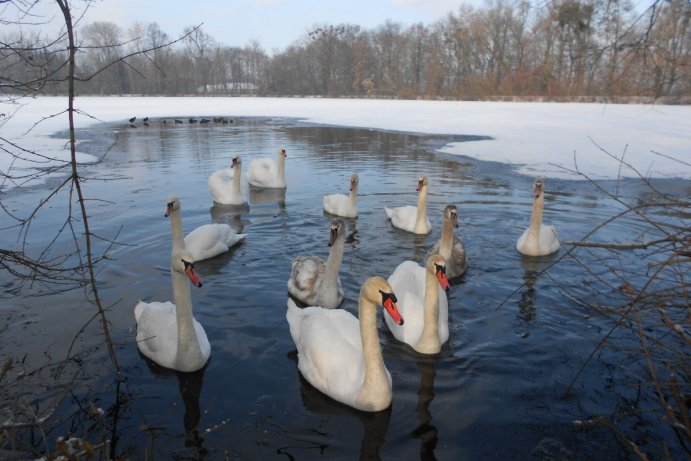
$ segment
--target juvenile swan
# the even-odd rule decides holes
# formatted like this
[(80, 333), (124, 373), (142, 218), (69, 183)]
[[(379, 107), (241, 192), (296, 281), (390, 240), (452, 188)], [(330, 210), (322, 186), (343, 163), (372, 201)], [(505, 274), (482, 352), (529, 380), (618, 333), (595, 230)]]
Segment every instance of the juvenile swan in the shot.
[(443, 220), (443, 226), (441, 236), (429, 252), (428, 256), (435, 254), (440, 254), (446, 261), (446, 276), (450, 279), (460, 276), (466, 271), (468, 264), (465, 251), (463, 244), (460, 240), (454, 233), (454, 228), (458, 228), (458, 211), (456, 205), (447, 205), (444, 211)]
[(330, 226), (329, 241), (330, 252), (326, 263), (316, 256), (300, 256), (293, 261), (291, 275), (287, 283), (288, 292), (297, 299), (308, 305), (324, 307), (330, 309), (335, 308), (342, 303), (344, 297), (339, 275), (345, 244), (345, 225), (342, 219), (335, 219)]

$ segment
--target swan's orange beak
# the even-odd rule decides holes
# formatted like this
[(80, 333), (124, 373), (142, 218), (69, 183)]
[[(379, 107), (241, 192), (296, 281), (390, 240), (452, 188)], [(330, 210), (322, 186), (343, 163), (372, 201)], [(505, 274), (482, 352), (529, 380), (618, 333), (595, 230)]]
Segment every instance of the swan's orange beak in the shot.
[(417, 193), (418, 192), (422, 189), (422, 185), (423, 185), (422, 181), (418, 181), (416, 189)]
[(202, 287), (202, 282), (200, 278), (196, 273), (194, 270), (194, 265), (192, 264), (187, 264), (185, 268), (185, 272), (188, 277), (193, 284), (198, 287)]
[(403, 325), (404, 321), (396, 305), (396, 296), (392, 293), (382, 293), (382, 304), (394, 322), (398, 325)]
[(450, 287), (445, 271), (445, 267), (443, 266), (436, 266), (436, 276), (440, 284), (444, 290), (449, 291)]
[(283, 157), (287, 157), (287, 151), (286, 153), (285, 149), (281, 149), (280, 153)]
[(172, 214), (173, 208), (173, 204), (172, 202), (167, 204), (166, 210), (164, 214), (164, 217), (168, 217)]

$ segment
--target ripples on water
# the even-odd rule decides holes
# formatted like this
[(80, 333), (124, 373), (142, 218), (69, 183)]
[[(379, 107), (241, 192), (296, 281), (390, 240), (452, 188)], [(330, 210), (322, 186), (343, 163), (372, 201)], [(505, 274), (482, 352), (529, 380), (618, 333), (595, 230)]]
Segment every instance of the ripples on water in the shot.
[[(622, 453), (612, 434), (605, 431), (585, 434), (572, 429), (572, 420), (598, 414), (613, 415), (632, 378), (619, 368), (617, 354), (604, 352), (577, 384), (571, 399), (559, 399), (580, 366), (602, 335), (607, 323), (564, 296), (557, 283), (590, 297), (579, 268), (565, 260), (546, 274), (537, 274), (556, 258), (523, 259), (515, 250), (515, 241), (530, 221), (532, 179), (513, 174), (510, 167), (433, 153), (436, 148), (459, 137), (425, 136), (360, 129), (306, 126), (286, 119), (242, 119), (231, 125), (162, 124), (155, 120), (148, 129), (115, 128), (117, 142), (104, 164), (86, 170), (110, 182), (87, 181), (86, 193), (105, 202), (91, 202), (92, 223), (103, 237), (113, 237), (121, 226), (120, 242), (103, 268), (101, 296), (113, 305), (110, 315), (128, 390), (135, 398), (120, 424), (120, 440), (131, 457), (141, 458), (145, 449), (154, 449), (162, 460), (172, 456), (243, 459), (498, 459), (581, 459), (621, 457)], [(427, 251), (440, 236), (443, 208), (450, 203), (458, 205), (460, 227), (456, 232), (465, 245), (471, 267), (450, 292), (450, 339), (438, 357), (424, 358), (393, 339), (379, 319), (385, 361), (394, 379), (393, 408), (375, 415), (362, 414), (334, 402), (313, 389), (300, 377), (285, 315), (286, 283), (294, 256), (313, 254), (327, 259), (329, 217), (322, 212), (321, 196), (330, 193), (346, 193), (352, 172), (359, 173), (358, 219), (346, 220), (353, 241), (346, 246), (341, 274), (346, 297), (342, 308), (355, 313), (360, 284), (370, 275), (388, 276), (405, 258), (422, 262)], [(136, 351), (132, 309), (138, 300), (169, 300), (170, 222), (163, 217), (167, 195), (180, 196), (185, 232), (208, 222), (226, 222), (248, 235), (245, 242), (222, 256), (196, 264), (205, 286), (192, 292), (196, 318), (205, 326), (212, 348), (212, 360), (202, 373), (181, 376), (150, 367)], [(242, 212), (212, 204), (206, 180), (214, 170), (229, 167), (231, 156), (242, 155), (244, 171), (254, 157), (275, 156), (279, 147), (287, 150), (285, 195), (249, 194), (245, 182), (242, 188), (251, 205)], [(545, 222), (556, 224), (562, 240), (577, 240), (619, 209), (585, 183), (546, 179)], [(92, 313), (77, 293), (62, 294), (61, 311), (38, 309), (46, 300), (28, 296), (11, 304), (37, 323), (52, 322), (52, 327), (38, 327), (32, 338), (44, 338), (59, 325), (71, 332), (73, 321)], [(382, 207), (415, 204), (417, 175), (429, 176), (428, 215), (434, 227), (430, 236), (418, 237), (391, 227)], [(82, 148), (98, 154), (111, 139), (113, 126), (84, 131)], [(598, 237), (626, 242), (638, 233), (624, 221)], [(44, 341), (30, 346), (21, 335), (10, 337), (14, 347), (45, 351)], [(162, 433), (151, 441), (140, 425), (162, 426)], [(198, 421), (200, 435), (184, 437), (184, 430)], [(23, 320), (12, 318), (7, 329), (23, 326)], [(55, 343), (70, 342), (71, 334)]]

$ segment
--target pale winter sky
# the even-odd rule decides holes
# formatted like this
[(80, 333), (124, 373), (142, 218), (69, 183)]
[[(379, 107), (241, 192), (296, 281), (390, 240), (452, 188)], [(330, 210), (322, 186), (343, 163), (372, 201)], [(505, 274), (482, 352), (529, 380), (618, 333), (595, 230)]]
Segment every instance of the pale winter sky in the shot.
[[(691, 179), (691, 106), (619, 104), (535, 103), (307, 98), (294, 98), (92, 97), (77, 97), (75, 107), (81, 112), (76, 118), (77, 127), (84, 127), (101, 122), (117, 122), (115, 129), (128, 129), (127, 119), (132, 116), (145, 117), (231, 116), (262, 116), (293, 117), (312, 123), (436, 134), (471, 135), (489, 136), (494, 139), (447, 144), (439, 150), (443, 153), (511, 164), (518, 173), (548, 178), (581, 179), (560, 167), (573, 168), (576, 159), (580, 170), (594, 179), (635, 177), (636, 173), (624, 167), (604, 153), (603, 149), (633, 165), (641, 174), (650, 177)], [(62, 97), (23, 98), (17, 105), (0, 102), (0, 113), (8, 114), (0, 120), (0, 137), (25, 148), (59, 159), (69, 158), (65, 141), (48, 136), (67, 129), (66, 98)], [(16, 175), (36, 165), (12, 161), (11, 156), (3, 153), (0, 157), (0, 171)], [(4, 183), (0, 187), (13, 188), (12, 184)], [(6, 143), (0, 139), (0, 149)]]
[[(97, 0), (92, 2), (83, 20), (83, 24), (98, 21), (109, 21), (119, 25), (126, 30), (136, 22), (148, 23), (157, 22), (162, 30), (172, 37), (181, 34), (186, 27), (203, 23), (203, 30), (221, 43), (230, 46), (244, 47), (252, 40), (257, 40), (266, 52), (270, 53), (276, 49), (282, 51), (293, 42), (303, 36), (315, 25), (336, 25), (344, 23), (358, 25), (367, 29), (373, 29), (389, 20), (408, 26), (416, 23), (431, 24), (444, 17), (450, 12), (456, 12), (461, 4), (467, 4), (479, 8), (484, 7), (485, 0), (292, 0), (199, 0), (192, 2), (184, 2), (165, 0)], [(34, 12), (46, 18), (55, 18), (55, 24), (61, 18), (60, 11), (53, 0), (41, 0)], [(0, 4), (0, 17), (8, 21), (16, 17), (16, 8), (9, 4)], [(73, 1), (74, 17), (81, 15), (88, 1)], [(50, 30), (50, 26), (44, 26), (44, 30)]]

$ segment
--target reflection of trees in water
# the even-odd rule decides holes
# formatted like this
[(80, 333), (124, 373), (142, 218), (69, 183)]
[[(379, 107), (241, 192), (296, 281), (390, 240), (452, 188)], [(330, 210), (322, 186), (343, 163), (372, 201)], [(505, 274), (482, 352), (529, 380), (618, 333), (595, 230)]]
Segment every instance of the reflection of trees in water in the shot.
[(424, 461), (437, 460), (434, 453), (438, 442), (438, 429), (431, 423), (433, 418), (429, 408), (430, 405), (435, 396), (434, 389), (436, 358), (429, 358), (425, 357), (420, 359), (417, 363), (421, 375), (420, 380), (420, 387), (418, 391), (418, 396), (417, 413), (420, 420), (420, 425), (411, 432), (411, 436), (421, 441), (420, 450), (420, 459)]

